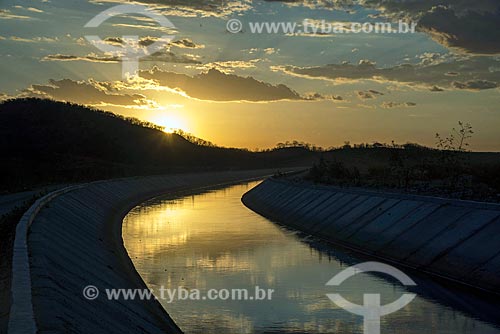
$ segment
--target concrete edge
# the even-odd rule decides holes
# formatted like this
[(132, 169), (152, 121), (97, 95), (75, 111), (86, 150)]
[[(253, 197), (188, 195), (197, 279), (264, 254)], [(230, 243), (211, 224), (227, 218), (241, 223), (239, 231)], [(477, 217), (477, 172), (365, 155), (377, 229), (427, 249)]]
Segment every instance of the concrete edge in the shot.
[(406, 200), (415, 200), (430, 203), (449, 204), (449, 205), (479, 209), (500, 210), (500, 203), (474, 201), (470, 200), (464, 200), (444, 197), (420, 195), (414, 194), (400, 193), (375, 189), (351, 187), (341, 187), (333, 185), (326, 185), (310, 183), (298, 183), (275, 178), (270, 178), (269, 181), (276, 182), (299, 188), (306, 189), (326, 190), (332, 192), (339, 192), (372, 196), (383, 196), (386, 198), (390, 198)]
[(36, 201), (22, 216), (16, 228), (13, 250), (12, 261), (12, 271), (11, 294), (12, 300), (9, 317), (8, 328), (8, 333), (17, 333), (36, 334), (37, 327), (34, 315), (32, 301), (31, 278), (29, 259), (29, 254), (27, 242), (29, 228), (39, 211), (52, 200), (61, 195), (80, 188), (84, 187), (84, 185), (76, 185), (56, 190), (44, 196)]
[(332, 238), (323, 236), (297, 225), (291, 223), (286, 219), (281, 220), (281, 217), (275, 216), (278, 214), (271, 211), (265, 205), (270, 199), (264, 196), (259, 204), (249, 197), (261, 195), (258, 188), (267, 184), (279, 184), (286, 187), (291, 191), (295, 188), (297, 192), (304, 190), (316, 191), (315, 190), (354, 194), (356, 195), (373, 196), (396, 199), (417, 201), (438, 204), (443, 204), (462, 207), (479, 210), (485, 210), (500, 211), (500, 204), (492, 203), (484, 203), (471, 201), (455, 200), (445, 198), (421, 196), (417, 195), (404, 195), (400, 196), (396, 193), (389, 193), (359, 189), (310, 184), (295, 183), (288, 180), (281, 180), (274, 178), (270, 178), (257, 187), (244, 194), (242, 198), (243, 204), (253, 211), (269, 219), (274, 222), (287, 228), (300, 231), (333, 245), (359, 253), (372, 258), (382, 260), (397, 266), (404, 267), (417, 272), (423, 273), (443, 281), (453, 282), (455, 284), (488, 294), (500, 295), (500, 292), (488, 287), (484, 287), (477, 282), (469, 281), (465, 279), (458, 279), (446, 273), (442, 273), (419, 266), (415, 266), (402, 261), (397, 260), (390, 257), (375, 253), (371, 250), (360, 247), (338, 238)]
[[(136, 286), (140, 287), (144, 289), (148, 288), (142, 277), (135, 267), (124, 244), (122, 232), (123, 220), (130, 211), (136, 206), (153, 199), (167, 195), (176, 198), (197, 194), (221, 187), (225, 187), (242, 183), (263, 180), (273, 176), (273, 174), (266, 175), (216, 183), (206, 186), (190, 187), (171, 191), (167, 193), (168, 189), (151, 192), (152, 193), (142, 194), (130, 201), (116, 213), (111, 217), (111, 222), (108, 226), (108, 232), (113, 240), (114, 246), (117, 252), (116, 256), (121, 260), (122, 265), (127, 267), (125, 271), (128, 275), (128, 279), (135, 282)], [(173, 320), (160, 302), (161, 301), (154, 299), (149, 306), (155, 306), (167, 319), (172, 320), (170, 324), (176, 328), (179, 333), (184, 333)]]
[[(12, 302), (10, 308), (7, 333), (36, 334), (38, 330), (33, 307), (30, 263), (29, 259), (28, 236), (30, 226), (39, 212), (55, 198), (75, 190), (102, 183), (152, 178), (158, 176), (140, 176), (135, 177), (105, 180), (101, 180), (83, 184), (73, 185), (53, 191), (39, 199), (23, 214), (16, 228), (12, 259), (12, 279), (11, 290)], [(140, 281), (139, 285), (146, 286), (142, 278), (137, 272), (124, 246), (121, 233), (122, 229), (121, 223), (126, 214), (136, 205), (164, 194), (164, 190), (140, 195), (132, 200), (127, 206), (113, 217), (110, 231), (115, 241), (115, 246), (119, 254), (128, 264), (131, 273), (130, 278)], [(184, 189), (179, 191), (174, 191), (175, 196), (181, 196), (185, 194), (200, 192), (223, 186), (265, 179), (275, 174), (268, 174), (262, 176), (246, 178), (213, 184), (207, 186)]]

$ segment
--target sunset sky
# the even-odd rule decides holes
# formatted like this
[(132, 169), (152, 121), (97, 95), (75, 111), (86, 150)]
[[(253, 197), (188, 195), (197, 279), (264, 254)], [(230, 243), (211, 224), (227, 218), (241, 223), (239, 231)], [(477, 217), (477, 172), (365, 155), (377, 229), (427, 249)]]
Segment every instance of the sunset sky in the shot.
[[(282, 141), (299, 140), (326, 147), (340, 145), (344, 142), (414, 142), (434, 146), (436, 132), (446, 133), (460, 121), (472, 123), (475, 133), (470, 146), (475, 151), (500, 151), (500, 5), (497, 0), (421, 0), (247, 1), (146, 0), (142, 2), (169, 19), (176, 29), (164, 29), (151, 19), (137, 15), (113, 17), (97, 28), (84, 28), (85, 24), (102, 11), (127, 2), (116, 0), (50, 0), (10, 1), (0, 0), (0, 99), (22, 96), (46, 97), (89, 105), (153, 122), (169, 129), (178, 128), (220, 145), (251, 148), (269, 148)], [(300, 25), (306, 18), (311, 22), (397, 22), (400, 18), (417, 23), (417, 32), (413, 34), (350, 33), (348, 23), (344, 33), (309, 34), (303, 33), (250, 33), (249, 22), (295, 22)], [(138, 48), (145, 47), (165, 34), (174, 35), (173, 41), (161, 50), (141, 61), (139, 77), (122, 81), (122, 64), (117, 57), (103, 52), (85, 39), (84, 35), (98, 35), (110, 45), (121, 46), (123, 36), (137, 35), (141, 37)], [(229, 33), (226, 28), (227, 20), (238, 18), (243, 24), (242, 33)]]

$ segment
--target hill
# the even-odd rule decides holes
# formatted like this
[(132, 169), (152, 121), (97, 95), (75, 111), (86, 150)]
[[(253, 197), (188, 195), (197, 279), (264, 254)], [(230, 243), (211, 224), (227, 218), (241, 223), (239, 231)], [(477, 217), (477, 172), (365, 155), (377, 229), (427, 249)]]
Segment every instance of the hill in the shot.
[(195, 144), (176, 134), (168, 134), (148, 123), (119, 116), (112, 113), (73, 104), (39, 99), (17, 99), (6, 101), (0, 104), (0, 149), (2, 153), (2, 163), (0, 167), (0, 191), (15, 191), (49, 183), (76, 182), (117, 177), (203, 170), (218, 170), (297, 166), (310, 165), (316, 158), (317, 154), (302, 148), (279, 149), (266, 152), (251, 152), (246, 150), (204, 146)]
[(309, 172), (304, 175), (305, 179), (313, 182), (341, 186), (372, 188), (389, 191), (470, 200), (492, 202), (500, 202), (500, 153), (488, 152), (471, 152), (463, 150), (438, 150), (414, 144), (397, 145), (391, 146), (381, 144), (371, 145), (365, 145), (361, 147), (348, 147), (332, 150), (323, 154), (320, 160), (314, 164)]

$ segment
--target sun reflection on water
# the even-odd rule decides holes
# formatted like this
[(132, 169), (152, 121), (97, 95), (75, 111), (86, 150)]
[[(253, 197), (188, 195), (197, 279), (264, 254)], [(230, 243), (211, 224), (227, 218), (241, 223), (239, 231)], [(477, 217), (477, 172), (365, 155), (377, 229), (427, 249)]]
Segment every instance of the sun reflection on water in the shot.
[[(163, 286), (168, 289), (182, 287), (201, 290), (243, 288), (253, 289), (256, 285), (262, 288), (271, 288), (276, 291), (272, 300), (259, 302), (223, 301), (201, 301), (177, 300), (172, 303), (161, 301), (163, 306), (185, 333), (221, 334), (274, 332), (279, 333), (362, 333), (362, 318), (342, 310), (330, 301), (325, 294), (333, 292), (325, 284), (333, 275), (344, 269), (348, 265), (343, 261), (350, 256), (340, 252), (332, 257), (303, 242), (295, 233), (281, 228), (244, 207), (240, 200), (241, 196), (258, 182), (253, 182), (179, 199), (159, 198), (147, 202), (133, 209), (124, 220), (123, 235), (125, 245), (136, 268), (148, 286), (154, 289)], [(439, 333), (497, 333), (497, 329), (433, 301), (418, 297), (402, 310), (381, 319), (384, 332), (391, 333), (419, 334), (424, 331)], [(381, 293), (383, 303), (394, 301), (406, 290), (379, 277), (362, 274), (350, 279), (337, 290), (352, 302), (362, 304), (363, 292), (374, 291)]]

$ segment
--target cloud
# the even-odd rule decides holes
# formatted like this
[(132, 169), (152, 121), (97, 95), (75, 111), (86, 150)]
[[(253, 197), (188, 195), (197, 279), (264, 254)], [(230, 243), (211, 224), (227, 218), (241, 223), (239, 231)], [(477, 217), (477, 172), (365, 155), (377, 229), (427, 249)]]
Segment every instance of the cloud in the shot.
[(448, 47), (459, 49), (465, 52), (480, 54), (496, 54), (500, 53), (500, 6), (499, 12), (493, 13), (478, 13), (473, 11), (469, 11), (460, 16), (452, 9), (443, 6), (439, 6), (425, 13), (420, 20), (418, 24), (419, 30), (429, 33), (434, 40)]
[[(112, 50), (103, 56), (99, 57), (93, 54), (86, 56), (67, 56), (59, 57), (46, 57), (46, 60), (58, 60), (58, 58), (64, 58), (62, 60), (81, 60), (94, 62), (104, 60), (102, 62), (119, 60), (125, 50), (133, 50), (134, 54), (141, 55), (140, 61), (152, 61), (172, 63), (195, 64), (202, 64), (199, 60), (200, 57), (195, 55), (185, 54), (178, 55), (171, 51), (169, 47), (170, 40), (160, 37), (146, 36), (136, 40), (125, 40), (120, 37), (108, 37), (101, 41), (95, 41), (91, 43), (98, 47), (103, 44), (113, 45), (118, 47), (116, 51)], [(150, 55), (149, 54), (148, 46), (158, 42), (164, 42), (159, 44), (158, 51)]]
[(357, 91), (357, 94), (360, 99), (373, 99), (377, 97), (377, 96), (381, 96), (385, 94), (378, 91), (370, 89), (371, 90), (365, 91)]
[(360, 99), (371, 99), (375, 97), (371, 94), (363, 91), (358, 91), (357, 94)]
[(197, 44), (195, 43), (191, 40), (187, 38), (183, 38), (185, 39), (175, 40), (177, 41), (172, 41), (171, 44), (180, 48), (199, 49), (204, 48), (205, 46), (201, 44)]
[(441, 6), (449, 8), (461, 15), (471, 11), (474, 11), (482, 13), (487, 12), (494, 12), (498, 7), (498, 2), (495, 0), (428, 0), (424, 1), (418, 0), (407, 0), (403, 1), (399, 0), (363, 0), (362, 4), (370, 7), (374, 7), (385, 13), (393, 14), (402, 12), (406, 14), (415, 15), (425, 13), (432, 10), (437, 7)]
[(123, 38), (119, 37), (108, 37), (103, 40), (103, 41), (108, 44), (116, 46), (120, 46), (124, 44), (124, 42)]
[[(500, 54), (500, 2), (495, 0), (362, 0), (285, 0), (281, 1), (290, 5), (301, 5), (315, 9), (324, 8), (350, 11), (358, 5), (379, 11), (381, 13), (369, 15), (373, 18), (385, 17), (391, 20), (404, 19), (416, 22), (418, 30), (428, 33), (434, 40), (448, 47), (457, 49), (464, 52), (479, 54)], [(271, 2), (280, 0), (267, 0)]]
[[(340, 82), (348, 80), (354, 81), (363, 80), (372, 80), (393, 82), (411, 86), (426, 86), (435, 92), (434, 86), (454, 89), (472, 89), (476, 90), (497, 88), (500, 82), (500, 61), (489, 57), (471, 57), (455, 60), (435, 60), (431, 62), (426, 61), (419, 64), (404, 64), (391, 67), (377, 67), (375, 63), (365, 60), (360, 61), (358, 65), (345, 62), (341, 64), (331, 64), (323, 66), (310, 67), (284, 66), (275, 66), (271, 68), (276, 71), (282, 71), (291, 75), (308, 78), (313, 78)], [(461, 85), (455, 83), (466, 83)]]
[(44, 11), (37, 8), (31, 7), (24, 7), (20, 5), (15, 5), (17, 6), (13, 6), (15, 7), (13, 8), (20, 9), (36, 13), (44, 13)]
[(254, 102), (284, 100), (299, 100), (303, 99), (299, 94), (283, 84), (275, 85), (256, 80), (252, 77), (242, 77), (231, 74), (226, 74), (215, 69), (193, 76), (162, 71), (154, 67), (151, 71), (141, 71), (140, 76), (146, 79), (155, 80), (161, 85), (184, 92), (190, 97), (203, 100), (220, 101), (249, 101)]
[(2, 101), (7, 100), (11, 98), (8, 94), (2, 93), (0, 91), (0, 101)]
[(74, 81), (69, 79), (55, 80), (51, 79), (47, 85), (33, 85), (23, 92), (24, 96), (31, 96), (48, 98), (52, 98), (56, 100), (66, 101), (88, 105), (109, 104), (127, 106), (131, 105), (138, 106), (150, 104), (150, 101), (146, 99), (144, 95), (140, 94), (120, 94), (111, 89), (109, 85), (99, 83), (91, 79), (87, 81)]
[(303, 6), (311, 9), (315, 9), (324, 8), (334, 10), (332, 9), (340, 10), (344, 10), (350, 12), (352, 11), (355, 5), (359, 5), (359, 1), (347, 0), (264, 0), (267, 2), (282, 2), (291, 7), (296, 6)]
[(266, 48), (263, 50), (265, 54), (270, 55), (277, 53), (279, 50), (280, 49), (270, 48)]
[(493, 0), (431, 0), (427, 1), (415, 0), (400, 1), (396, 0), (364, 0), (365, 4), (380, 10), (390, 17), (405, 17), (418, 22), (418, 30), (428, 33), (436, 41), (448, 47), (458, 49), (465, 52), (479, 54), (500, 54), (500, 2)]
[(5, 9), (0, 9), (0, 19), (15, 19), (24, 20), (28, 20), (32, 19), (32, 17), (24, 15), (20, 15), (14, 14), (9, 10)]
[[(475, 54), (500, 54), (500, 1), (494, 0), (355, 0), (265, 0), (269, 2), (282, 2), (289, 6), (303, 6), (313, 9), (323, 8), (341, 10), (351, 13), (359, 6), (380, 11), (370, 17), (384, 17), (390, 20), (401, 19), (411, 20), (417, 23), (417, 29), (428, 34), (438, 42), (448, 47)], [(142, 0), (138, 2), (151, 6), (167, 16), (200, 17), (207, 17), (211, 16), (226, 18), (248, 11), (252, 8), (252, 1), (248, 0), (235, 1), (219, 0), (174, 0), (166, 2), (165, 0)], [(330, 34), (301, 33), (288, 36), (328, 37)], [(122, 3), (122, 0), (91, 0), (96, 3), (103, 3), (107, 2)], [(161, 27), (136, 25), (143, 29), (161, 29)], [(350, 29), (348, 21), (346, 27), (346, 31)]]
[[(38, 37), (26, 38), (15, 36), (10, 36), (8, 39), (9, 40), (17, 42), (30, 43), (42, 43), (40, 42), (47, 43), (52, 43), (59, 42), (59, 38), (57, 37)], [(1, 38), (3, 39), (7, 39), (8, 38)]]
[(139, 24), (118, 23), (115, 23), (111, 25), (114, 27), (127, 28), (131, 28), (145, 30), (156, 31), (160, 31), (169, 34), (173, 32), (171, 28), (160, 26), (154, 26)]
[(303, 37), (322, 38), (330, 38), (334, 36), (333, 34), (318, 32), (315, 33), (311, 32), (300, 32), (295, 33), (288, 33), (284, 35), (287, 37)]
[(380, 95), (378, 96), (384, 95), (384, 93), (371, 89), (368, 91), (368, 92), (374, 95)]
[(145, 37), (140, 38), (138, 43), (140, 47), (147, 47), (157, 42), (161, 41), (164, 43), (165, 47), (169, 44), (169, 40), (164, 39), (159, 37), (147, 36)]
[(434, 87), (433, 85), (430, 89), (431, 92), (441, 92), (445, 90), (439, 87), (434, 85)]
[[(226, 18), (248, 11), (252, 8), (252, 0), (174, 0), (168, 2), (168, 7), (163, 9), (166, 13), (166, 15), (177, 16), (185, 16), (189, 17), (194, 15), (204, 17), (217, 17)], [(155, 3), (159, 2), (162, 4), (166, 3), (161, 0), (150, 0), (146, 3)]]
[(416, 106), (416, 103), (412, 102), (394, 102), (384, 101), (381, 105), (382, 108), (386, 109), (395, 108), (399, 108), (412, 107)]
[(342, 96), (336, 95), (325, 95), (318, 93), (309, 93), (304, 96), (305, 101), (306, 100), (314, 101), (321, 100), (328, 100), (340, 102), (340, 101), (344, 101), (344, 99)]
[(177, 55), (170, 51), (164, 51), (160, 51), (153, 54), (149, 56), (141, 58), (141, 62), (142, 61), (165, 62), (170, 63), (197, 64), (202, 64), (198, 59), (199, 57), (195, 55), (191, 55), (185, 54), (181, 55)]
[(216, 69), (221, 72), (228, 74), (230, 73), (234, 73), (235, 69), (251, 69), (256, 68), (256, 64), (262, 59), (253, 59), (246, 61), (242, 60), (230, 61), (226, 61), (212, 62), (201, 65), (195, 66), (186, 66), (189, 67), (193, 67), (199, 70), (207, 71), (211, 69)]
[[(252, 0), (167, 0), (141, 0), (136, 2), (138, 3), (147, 5), (167, 16), (194, 17), (221, 17), (225, 18), (250, 10), (252, 7)], [(118, 3), (122, 4), (123, 0), (90, 0), (94, 3)]]
[(179, 94), (185, 97), (208, 101), (227, 102), (232, 101), (263, 102), (283, 100), (310, 101), (326, 100), (335, 101), (344, 101), (343, 97), (336, 95), (324, 95), (317, 93), (308, 93), (303, 96), (286, 86), (281, 84), (275, 85), (257, 80), (252, 77), (245, 77), (224, 73), (214, 69), (193, 76), (160, 70), (154, 66), (152, 70), (139, 72), (139, 76), (126, 81), (96, 81), (92, 79), (85, 81), (76, 81), (69, 79), (56, 80), (51, 79), (48, 84), (34, 85), (24, 91), (17, 97), (30, 97), (49, 98), (96, 106), (113, 105), (131, 108), (155, 109), (162, 108), (156, 102), (149, 99), (144, 94), (135, 94), (139, 91), (166, 91)]
[(125, 39), (121, 37), (108, 37), (100, 41), (93, 41), (92, 44), (99, 45), (105, 44), (117, 46), (123, 46), (127, 45), (127, 47), (132, 47), (136, 50), (141, 50), (139, 49), (145, 50), (149, 46), (157, 42), (162, 42), (166, 50), (169, 45), (170, 40), (164, 38), (152, 36), (145, 36), (140, 38), (136, 41), (135, 39)]
[(251, 54), (261, 53), (266, 55), (270, 55), (279, 53), (280, 49), (279, 48), (275, 48), (269, 47), (267, 48), (258, 48), (242, 49), (241, 51), (246, 53)]
[(120, 57), (114, 56), (99, 56), (95, 54), (91, 54), (84, 56), (67, 55), (61, 54), (55, 54), (53, 55), (48, 55), (43, 58), (42, 57), (42, 61), (83, 61), (101, 63), (116, 63), (120, 62)]
[(478, 90), (491, 89), (499, 87), (498, 83), (486, 80), (470, 80), (472, 81), (462, 82), (453, 82), (453, 86), (456, 88), (461, 89), (474, 90)]
[[(117, 63), (121, 61), (121, 57), (113, 55), (108, 55), (100, 56), (93, 53), (84, 56), (68, 55), (60, 54), (48, 55), (42, 58), (42, 61), (82, 61), (100, 63)], [(191, 55), (177, 55), (172, 52), (168, 51), (160, 51), (148, 56), (140, 58), (140, 61), (153, 61), (173, 63), (196, 64), (200, 64), (201, 62)]]

